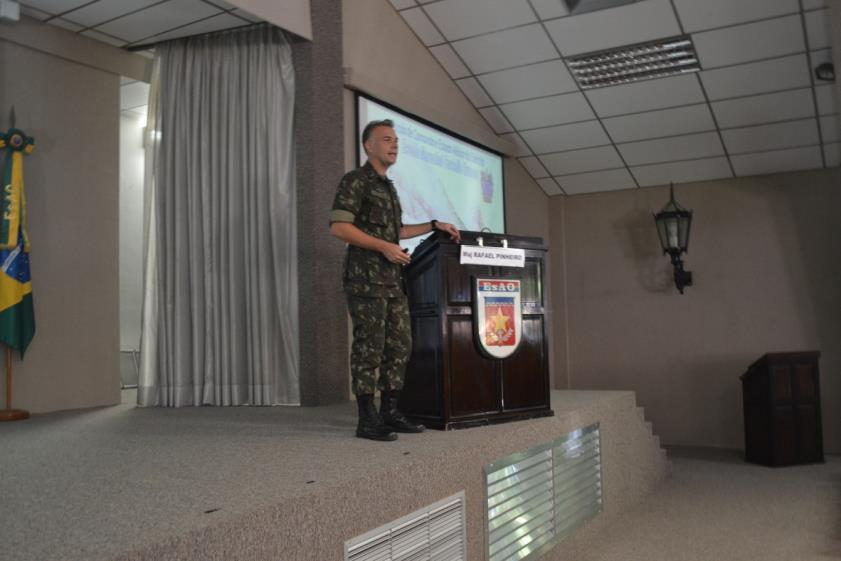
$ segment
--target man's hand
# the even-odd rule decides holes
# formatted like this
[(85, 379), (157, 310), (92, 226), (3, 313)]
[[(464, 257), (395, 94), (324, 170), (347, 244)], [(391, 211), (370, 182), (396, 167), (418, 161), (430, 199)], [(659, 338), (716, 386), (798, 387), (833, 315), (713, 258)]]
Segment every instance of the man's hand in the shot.
[(397, 263), (403, 265), (409, 264), (411, 260), (410, 255), (406, 252), (397, 244), (388, 244), (381, 249), (381, 253), (386, 259), (392, 263)]
[(438, 221), (436, 221), (436, 229), (444, 232), (448, 233), (453, 241), (460, 242), (460, 233), (458, 229), (452, 224)]

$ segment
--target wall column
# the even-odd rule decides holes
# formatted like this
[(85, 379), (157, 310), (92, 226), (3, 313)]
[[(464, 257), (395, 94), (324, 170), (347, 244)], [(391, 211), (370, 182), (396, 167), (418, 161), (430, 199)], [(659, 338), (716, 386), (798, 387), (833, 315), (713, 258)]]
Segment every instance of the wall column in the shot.
[(328, 217), (336, 187), (344, 171), (343, 93), (342, 12), (333, 0), (311, 0), (313, 42), (301, 40), (293, 44), (296, 79), (296, 109), (295, 122), (298, 238), (300, 359), (300, 388), (302, 405), (309, 406), (347, 402), (349, 393), (347, 315), (341, 280), (344, 245), (329, 234)]

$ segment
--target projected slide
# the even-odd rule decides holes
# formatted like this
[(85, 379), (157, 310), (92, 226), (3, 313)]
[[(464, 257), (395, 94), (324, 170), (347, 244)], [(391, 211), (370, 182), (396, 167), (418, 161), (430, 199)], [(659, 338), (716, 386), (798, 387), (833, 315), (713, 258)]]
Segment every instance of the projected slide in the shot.
[[(370, 120), (393, 119), (399, 142), (399, 153), (397, 163), (389, 169), (388, 174), (395, 184), (403, 210), (403, 220), (405, 224), (423, 223), (433, 219), (453, 223), (460, 229), (504, 233), (504, 211), (502, 157), (484, 150), (424, 124), (360, 95), (358, 99), (359, 133)], [(424, 239), (419, 237), (404, 241), (400, 244), (412, 250)], [(364, 151), (360, 145), (360, 166), (366, 161)]]

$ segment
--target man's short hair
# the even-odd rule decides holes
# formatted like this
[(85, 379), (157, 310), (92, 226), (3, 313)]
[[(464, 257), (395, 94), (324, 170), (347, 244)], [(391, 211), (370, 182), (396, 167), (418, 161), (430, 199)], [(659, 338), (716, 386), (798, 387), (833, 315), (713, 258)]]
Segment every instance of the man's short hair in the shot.
[(362, 134), (362, 140), (363, 146), (371, 136), (372, 133), (375, 128), (384, 126), (391, 127), (395, 127), (393, 121), (389, 119), (383, 120), (377, 120), (369, 122), (364, 128)]

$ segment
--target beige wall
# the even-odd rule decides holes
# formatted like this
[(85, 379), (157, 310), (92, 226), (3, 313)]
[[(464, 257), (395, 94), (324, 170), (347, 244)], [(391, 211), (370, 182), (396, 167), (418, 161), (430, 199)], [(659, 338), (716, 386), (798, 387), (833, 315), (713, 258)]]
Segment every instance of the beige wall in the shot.
[(824, 434), (828, 451), (841, 452), (841, 408), (835, 407), (841, 397), (841, 261), (838, 246), (841, 235), (841, 169), (834, 169), (684, 185), (675, 190), (680, 203), (696, 212), (686, 267), (694, 272), (695, 284), (681, 297), (673, 287), (669, 260), (661, 254), (651, 215), (669, 200), (666, 187), (551, 199), (552, 245), (566, 247), (566, 288), (560, 282), (563, 264), (555, 263), (553, 294), (567, 294), (569, 344), (559, 336), (555, 340), (558, 361), (567, 362), (570, 389), (634, 389), (657, 433), (668, 443), (738, 448), (744, 445), (740, 377), (748, 364), (766, 352), (820, 349)]
[[(29, 231), (33, 247), (31, 260), (36, 318), (36, 335), (22, 363), (16, 357), (14, 365), (14, 405), (37, 412), (111, 404), (120, 402), (118, 360), (119, 338), (118, 295), (118, 158), (119, 136), (119, 75), (7, 41), (0, 33), (0, 124), (7, 126), (7, 109), (14, 104), (19, 128), (36, 138), (36, 149), (25, 162)], [(101, 49), (111, 61), (139, 58), (45, 24), (39, 32), (40, 39), (48, 38), (50, 47), (60, 50), (64, 40), (73, 47), (81, 38), (95, 55)], [(119, 56), (110, 57), (111, 51), (118, 51)]]
[[(387, 0), (343, 0), (344, 64), (349, 77), (365, 85), (366, 92), (465, 136), (499, 149), (505, 149), (495, 134), (446, 72), (413, 33)], [(548, 198), (516, 159), (505, 158), (506, 230), (512, 234), (538, 236), (549, 241), (549, 222), (546, 210)], [(353, 93), (348, 90), (345, 95), (346, 168), (355, 167), (356, 140), (355, 135)], [(551, 259), (557, 255), (552, 247)], [(549, 269), (545, 284), (549, 286)], [(550, 319), (553, 312), (550, 299)]]
[(276, 0), (230, 0), (230, 3), (264, 20), (307, 39), (312, 39), (313, 35), (311, 19), (311, 9), (310, 0), (284, 0), (280, 3)]
[[(370, 94), (470, 138), (498, 140), (492, 130), (450, 77), (414, 34), (387, 0), (343, 0), (344, 65), (350, 74), (371, 77), (366, 83)], [(507, 216), (507, 228), (513, 234), (536, 235), (547, 238), (549, 234), (546, 213), (547, 197), (515, 159), (506, 158), (505, 165)], [(353, 94), (347, 90), (345, 100), (346, 166), (354, 165), (356, 145), (353, 109)]]
[(343, 62), (347, 83), (394, 105), (479, 142), (506, 153), (515, 149), (513, 145), (498, 138), (454, 82), (419, 40), (387, 0), (342, 0), (343, 32)]

